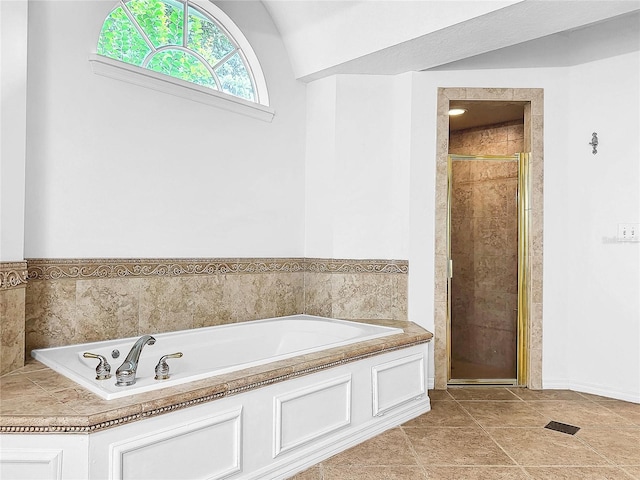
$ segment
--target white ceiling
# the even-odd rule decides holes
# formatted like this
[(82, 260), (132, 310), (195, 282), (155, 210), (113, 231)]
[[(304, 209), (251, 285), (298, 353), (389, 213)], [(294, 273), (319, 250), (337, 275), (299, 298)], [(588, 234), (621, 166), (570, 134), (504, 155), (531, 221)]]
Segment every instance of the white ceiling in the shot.
[[(392, 74), (436, 68), (456, 62), (493, 55), (494, 63), (512, 48), (522, 58), (522, 49), (534, 44), (540, 58), (555, 58), (555, 62), (572, 62), (569, 46), (584, 45), (585, 39), (595, 38), (590, 29), (596, 28), (605, 44), (608, 36), (625, 34), (630, 48), (637, 49), (640, 42), (639, 25), (640, 0), (341, 0), (262, 0), (280, 32), (297, 79), (308, 81), (339, 73)], [(607, 29), (598, 25), (607, 21), (619, 22)], [(597, 50), (605, 52), (606, 46), (594, 45)]]

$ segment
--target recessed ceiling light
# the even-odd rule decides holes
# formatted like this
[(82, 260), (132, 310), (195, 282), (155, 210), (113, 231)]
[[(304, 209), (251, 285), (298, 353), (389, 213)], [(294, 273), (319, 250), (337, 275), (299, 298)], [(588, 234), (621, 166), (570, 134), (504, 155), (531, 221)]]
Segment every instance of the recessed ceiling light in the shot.
[(453, 108), (448, 111), (450, 116), (456, 116), (464, 114), (467, 110), (462, 108)]

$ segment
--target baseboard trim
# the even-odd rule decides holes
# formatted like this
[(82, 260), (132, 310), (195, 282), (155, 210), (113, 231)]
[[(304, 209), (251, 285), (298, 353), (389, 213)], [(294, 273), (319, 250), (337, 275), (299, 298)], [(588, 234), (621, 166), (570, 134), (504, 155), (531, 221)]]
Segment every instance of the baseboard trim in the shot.
[(640, 403), (640, 392), (632, 392), (619, 390), (613, 387), (596, 384), (571, 381), (567, 379), (550, 379), (543, 381), (543, 389), (567, 389), (581, 393), (585, 393), (602, 396), (608, 398), (626, 401), (634, 403)]

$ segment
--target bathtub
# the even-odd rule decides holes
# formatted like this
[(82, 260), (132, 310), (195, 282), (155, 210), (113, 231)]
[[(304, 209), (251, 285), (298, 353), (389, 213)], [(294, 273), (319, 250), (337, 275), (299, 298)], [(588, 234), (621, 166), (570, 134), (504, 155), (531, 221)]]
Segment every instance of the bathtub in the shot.
[[(155, 344), (144, 346), (139, 360), (135, 384), (130, 386), (115, 386), (115, 372), (138, 337), (33, 350), (31, 354), (37, 360), (106, 400), (118, 398), (194, 381), (292, 357), (396, 334), (403, 333), (401, 329), (307, 315), (293, 315), (282, 317), (166, 333), (152, 334), (156, 340)], [(96, 380), (97, 359), (83, 357), (85, 351), (106, 357), (111, 367), (111, 378), (106, 380)], [(155, 380), (155, 367), (162, 356), (179, 352), (184, 355), (180, 358), (167, 359), (170, 368), (170, 377), (164, 380)]]

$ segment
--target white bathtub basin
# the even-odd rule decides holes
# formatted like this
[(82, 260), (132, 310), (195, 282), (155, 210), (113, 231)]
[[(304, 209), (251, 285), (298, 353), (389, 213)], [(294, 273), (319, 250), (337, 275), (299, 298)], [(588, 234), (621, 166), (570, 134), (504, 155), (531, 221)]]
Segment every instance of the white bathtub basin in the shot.
[[(120, 387), (115, 385), (115, 372), (126, 356), (137, 337), (35, 350), (31, 353), (34, 358), (107, 400), (177, 385), (291, 357), (395, 334), (402, 333), (401, 329), (307, 315), (295, 315), (283, 317), (166, 333), (152, 334), (156, 340), (155, 344), (145, 346), (139, 360), (135, 385)], [(111, 366), (112, 377), (107, 380), (95, 380), (95, 370), (98, 360), (83, 357), (84, 351), (102, 355), (107, 358)], [(184, 357), (168, 360), (170, 367), (170, 378), (166, 380), (155, 380), (155, 367), (161, 356), (182, 351)], [(112, 350), (119, 350), (119, 358), (112, 358)]]

